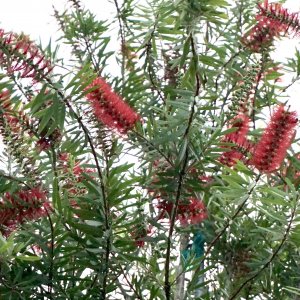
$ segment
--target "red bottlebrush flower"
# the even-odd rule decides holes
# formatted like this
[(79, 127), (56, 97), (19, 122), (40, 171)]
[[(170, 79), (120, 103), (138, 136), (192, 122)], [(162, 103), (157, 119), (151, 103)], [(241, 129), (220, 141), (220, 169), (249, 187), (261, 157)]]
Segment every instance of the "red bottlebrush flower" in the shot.
[(0, 30), (0, 43), (1, 47), (0, 54), (0, 66), (6, 69), (8, 76), (18, 71), (20, 78), (32, 78), (37, 81), (42, 78), (46, 76), (51, 72), (53, 68), (50, 63), (40, 51), (37, 46), (24, 35), (20, 35), (10, 32), (4, 32), (4, 30)]
[(280, 3), (270, 3), (266, 0), (262, 4), (258, 4), (259, 12), (255, 19), (259, 22), (242, 38), (242, 43), (246, 46), (251, 50), (255, 52), (260, 52), (264, 48), (270, 46), (276, 36), (277, 38), (281, 33), (285, 34), (289, 31), (292, 31), (299, 35), (300, 29), (300, 22), (298, 13), (290, 13), (287, 9), (283, 8)]
[(0, 200), (0, 227), (4, 226), (3, 232), (7, 234), (14, 230), (18, 225), (23, 223), (26, 221), (36, 220), (40, 218), (45, 217), (52, 209), (50, 204), (47, 200), (46, 192), (38, 188), (33, 188), (28, 190), (22, 190), (14, 194), (6, 193), (2, 200)]
[[(234, 143), (236, 146), (232, 149), (223, 153), (219, 160), (222, 164), (232, 167), (231, 166), (235, 165), (237, 160), (241, 160), (244, 156), (244, 152), (249, 150), (250, 144), (246, 139), (246, 136), (249, 130), (249, 124), (250, 120), (248, 116), (240, 113), (236, 117), (231, 120), (229, 128), (237, 128), (236, 132), (232, 132), (225, 135), (222, 142), (227, 142)], [(227, 148), (229, 147), (224, 147)]]
[(253, 156), (250, 162), (252, 164), (260, 171), (264, 173), (270, 173), (274, 171), (279, 168), (286, 155), (287, 150), (290, 146), (295, 133), (295, 127), (297, 124), (296, 112), (287, 112), (282, 104), (275, 111), (272, 116), (270, 121), (254, 151)]
[(219, 157), (219, 162), (222, 164), (227, 166), (230, 167), (234, 166), (237, 162), (238, 161), (243, 159), (244, 157), (244, 155), (240, 152), (236, 150), (231, 150), (227, 152), (223, 152), (220, 158)]
[[(207, 212), (203, 201), (199, 200), (195, 198), (191, 197), (186, 201), (179, 201), (176, 218), (180, 221), (181, 225), (196, 224), (200, 223), (207, 218)], [(163, 200), (158, 203), (157, 208), (161, 210), (159, 217), (159, 219), (164, 218), (166, 213), (170, 219), (171, 215), (174, 204), (166, 200)]]
[(48, 139), (44, 137), (40, 139), (39, 139), (36, 144), (37, 148), (39, 152), (44, 151), (46, 151), (50, 149), (51, 145)]
[(258, 23), (253, 27), (252, 27), (248, 33), (242, 37), (242, 43), (252, 51), (255, 52), (259, 52), (264, 48), (266, 48), (270, 46), (274, 40), (275, 37), (279, 36), (281, 31), (282, 31), (282, 27), (278, 27), (278, 26), (277, 22), (272, 21), (265, 17), (263, 18), (259, 18)]
[(182, 206), (181, 210), (182, 208), (182, 213), (178, 215), (178, 219), (182, 225), (194, 224), (198, 224), (205, 220), (208, 217), (205, 205), (204, 205), (203, 201), (199, 200), (195, 198), (190, 198), (190, 202), (187, 207), (185, 212)]
[(249, 130), (249, 124), (250, 120), (248, 116), (244, 114), (238, 114), (237, 116), (230, 121), (230, 125), (229, 128), (236, 128), (238, 129), (234, 132), (229, 133), (225, 135), (224, 140), (224, 141), (228, 142), (232, 142), (237, 144), (239, 145), (244, 143), (247, 134)]
[(92, 84), (86, 88), (89, 89), (94, 88), (94, 90), (88, 93), (86, 97), (90, 102), (94, 110), (94, 114), (96, 118), (107, 126), (111, 128), (117, 129), (121, 133), (125, 133), (133, 127), (138, 120), (140, 120), (140, 116), (118, 95), (113, 91), (110, 86), (105, 80), (101, 78), (96, 78), (92, 83)]
[(283, 8), (281, 4), (279, 3), (269, 3), (268, 0), (265, 0), (263, 4), (258, 4), (258, 7), (260, 11), (260, 14), (256, 17), (259, 19), (266, 18), (276, 26), (277, 26), (278, 30), (286, 32), (291, 31), (296, 32), (294, 33), (299, 34), (300, 28), (300, 26), (299, 13), (290, 13), (287, 9)]

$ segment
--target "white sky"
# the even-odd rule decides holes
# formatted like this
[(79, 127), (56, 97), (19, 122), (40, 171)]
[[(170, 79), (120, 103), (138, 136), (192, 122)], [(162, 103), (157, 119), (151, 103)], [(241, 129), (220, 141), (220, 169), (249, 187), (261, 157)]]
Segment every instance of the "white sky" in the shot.
[[(40, 36), (44, 44), (48, 43), (50, 36), (58, 36), (56, 31), (57, 25), (53, 15), (53, 11), (52, 6), (54, 5), (60, 13), (65, 7), (67, 0), (7, 0), (0, 0), (0, 25), (7, 31), (11, 30), (17, 32), (23, 31), (24, 33), (29, 34), (32, 38), (38, 40)], [(116, 13), (114, 7), (108, 0), (83, 0), (84, 5), (88, 8), (101, 19), (110, 18), (111, 15)]]

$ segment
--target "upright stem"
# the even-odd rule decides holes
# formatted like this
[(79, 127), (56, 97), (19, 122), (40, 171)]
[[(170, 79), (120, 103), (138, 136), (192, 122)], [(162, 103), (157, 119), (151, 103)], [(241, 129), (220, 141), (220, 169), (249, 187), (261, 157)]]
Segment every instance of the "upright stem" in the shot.
[[(182, 192), (183, 181), (185, 176), (189, 158), (189, 149), (187, 145), (186, 149), (181, 169), (179, 175), (177, 188), (175, 200), (171, 213), (171, 217), (169, 230), (167, 240), (167, 246), (165, 266), (165, 282), (164, 287), (165, 295), (167, 300), (171, 300), (171, 292), (170, 271), (171, 243), (175, 225), (175, 223), (179, 202)], [(199, 95), (201, 82), (198, 74), (196, 71), (196, 84), (194, 98), (188, 120), (188, 124), (183, 136), (183, 140), (187, 139), (190, 132), (191, 127), (195, 112), (196, 102), (197, 96)], [(197, 62), (197, 55), (195, 43), (192, 32), (190, 35), (192, 52), (194, 58), (193, 62)]]
[(178, 300), (182, 300), (184, 296), (184, 290), (185, 276), (185, 272), (183, 271), (184, 267), (184, 263), (185, 263), (182, 257), (182, 252), (187, 248), (189, 240), (189, 233), (183, 233), (180, 238), (180, 261), (177, 272), (178, 273), (176, 283), (176, 292), (175, 299)]

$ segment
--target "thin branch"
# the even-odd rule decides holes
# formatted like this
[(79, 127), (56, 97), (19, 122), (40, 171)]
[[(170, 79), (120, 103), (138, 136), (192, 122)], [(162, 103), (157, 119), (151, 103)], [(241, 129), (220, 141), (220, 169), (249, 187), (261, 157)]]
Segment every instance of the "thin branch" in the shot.
[(146, 44), (146, 50), (145, 48), (146, 54), (146, 60), (145, 62), (147, 66), (148, 75), (153, 88), (155, 89), (159, 96), (165, 106), (166, 102), (160, 90), (156, 84), (152, 75), (152, 67), (151, 69), (152, 64), (149, 59), (151, 57), (152, 45), (152, 40), (154, 37), (155, 32), (157, 25), (157, 20), (159, 15), (156, 15), (156, 18), (153, 29), (152, 30), (148, 40)]
[(143, 297), (142, 296), (132, 284), (129, 279), (128, 279), (126, 274), (121, 265), (120, 267), (125, 280), (130, 288), (134, 293), (135, 295), (135, 299), (143, 300)]
[[(183, 164), (181, 170), (179, 174), (178, 183), (176, 194), (175, 202), (172, 208), (171, 215), (170, 225), (167, 240), (167, 248), (165, 266), (165, 276), (164, 289), (167, 300), (171, 300), (171, 292), (170, 271), (171, 244), (171, 242), (173, 233), (175, 225), (175, 221), (180, 197), (181, 197), (183, 182), (186, 173), (186, 169), (188, 162), (189, 155), (188, 146), (185, 152)], [(190, 116), (189, 114), (188, 124), (184, 134), (183, 139), (187, 139), (190, 130), (195, 112), (196, 103), (196, 99), (200, 92), (200, 84), (201, 84), (199, 76), (196, 71), (196, 85), (193, 103), (191, 109)], [(194, 57), (197, 57), (196, 44), (195, 46), (194, 39), (192, 33), (190, 34), (192, 51)]]
[(52, 298), (53, 286), (53, 279), (54, 261), (54, 228), (52, 220), (49, 213), (46, 208), (47, 219), (48, 218), (50, 226), (51, 234), (51, 243), (50, 254), (50, 258), (49, 275), (48, 274), (49, 279), (48, 292), (49, 299), (54, 299)]
[(96, 165), (96, 169), (100, 180), (100, 186), (102, 194), (103, 206), (104, 207), (105, 229), (107, 235), (106, 237), (106, 241), (104, 259), (104, 271), (103, 282), (101, 290), (101, 299), (105, 299), (106, 295), (108, 272), (109, 259), (111, 238), (110, 233), (111, 228), (109, 219), (110, 213), (110, 209), (108, 201), (107, 201), (105, 189), (104, 180), (101, 168), (99, 162), (94, 144), (88, 129), (83, 122), (81, 117), (76, 113), (68, 99), (52, 82), (50, 78), (44, 78), (52, 88), (57, 92), (61, 99), (68, 108), (70, 112), (74, 117), (83, 131), (89, 145)]
[[(166, 161), (167, 162), (172, 166), (174, 165), (172, 161), (157, 147), (149, 140), (138, 132), (134, 130), (131, 130), (132, 134), (133, 132), (137, 137), (141, 139), (153, 149), (157, 151)], [(130, 142), (129, 140), (128, 142)]]
[(196, 269), (194, 273), (194, 275), (190, 282), (188, 286), (190, 286), (194, 283), (195, 279), (196, 281), (195, 274), (200, 271), (201, 267), (201, 265), (211, 251), (212, 249), (219, 240), (230, 226), (232, 223), (237, 217), (243, 209), (246, 203), (250, 197), (254, 190), (261, 176), (261, 174), (259, 174), (256, 178), (254, 183), (250, 190), (248, 191), (246, 199), (240, 204), (235, 212), (232, 217), (226, 219), (224, 227), (222, 229), (208, 246), (205, 252), (203, 257), (199, 263), (199, 265)]
[(122, 56), (121, 67), (122, 83), (122, 87), (124, 87), (125, 81), (125, 57), (126, 45), (125, 34), (123, 25), (123, 21), (121, 17), (121, 10), (120, 8), (117, 0), (114, 0), (115, 7), (116, 7), (118, 23), (119, 23), (119, 32), (121, 39), (121, 52)]
[(286, 86), (282, 88), (281, 93), (280, 91), (279, 96), (283, 93), (287, 91), (287, 89), (288, 89), (296, 83), (300, 78), (300, 76), (296, 76), (291, 82), (291, 83)]
[[(243, 283), (233, 294), (228, 300), (232, 300), (236, 298), (243, 288), (249, 283), (261, 274), (261, 272), (265, 270), (272, 262), (278, 254), (287, 240), (288, 236), (292, 226), (293, 220), (294, 220), (297, 206), (297, 204), (296, 204), (292, 211), (291, 216), (289, 221), (284, 235), (279, 245), (270, 258), (263, 266), (259, 271), (249, 278), (243, 282)], [(298, 200), (297, 198), (296, 203)]]
[(164, 287), (166, 298), (168, 300), (172, 299), (171, 298), (171, 293), (170, 272), (170, 267), (171, 245), (171, 241), (175, 225), (175, 220), (179, 203), (179, 200), (181, 196), (181, 191), (183, 183), (183, 179), (185, 175), (185, 171), (188, 161), (188, 151), (186, 151), (184, 162), (181, 170), (179, 175), (178, 184), (176, 195), (176, 199), (174, 204), (172, 208), (170, 224), (167, 240), (167, 248), (165, 266), (165, 280)]

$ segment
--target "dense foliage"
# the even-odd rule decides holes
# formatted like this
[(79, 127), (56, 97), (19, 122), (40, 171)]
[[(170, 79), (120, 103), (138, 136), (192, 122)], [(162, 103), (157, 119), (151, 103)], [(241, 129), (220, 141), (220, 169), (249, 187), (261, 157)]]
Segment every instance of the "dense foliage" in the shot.
[[(300, 20), (297, 13), (290, 12), (279, 3), (258, 3), (253, 0), (230, 1), (220, 0), (114, 0), (115, 19), (100, 20), (79, 1), (70, 0), (65, 11), (53, 10), (62, 38), (56, 43), (69, 45), (73, 59), (58, 57), (51, 43), (46, 48), (38, 45), (23, 33), (0, 31), (0, 131), (4, 147), (0, 175), (0, 299), (262, 299), (297, 299), (300, 294), (300, 239), (299, 216), (300, 156), (297, 152), (297, 109), (288, 104), (289, 89), (300, 79), (300, 55), (298, 50), (285, 62), (280, 64), (273, 59), (273, 52), (280, 39), (297, 39), (300, 32)], [(118, 63), (117, 77), (112, 77), (110, 63), (114, 58)], [(118, 28), (118, 49), (112, 48), (112, 37)], [(293, 75), (291, 82), (280, 82), (283, 74)]]

